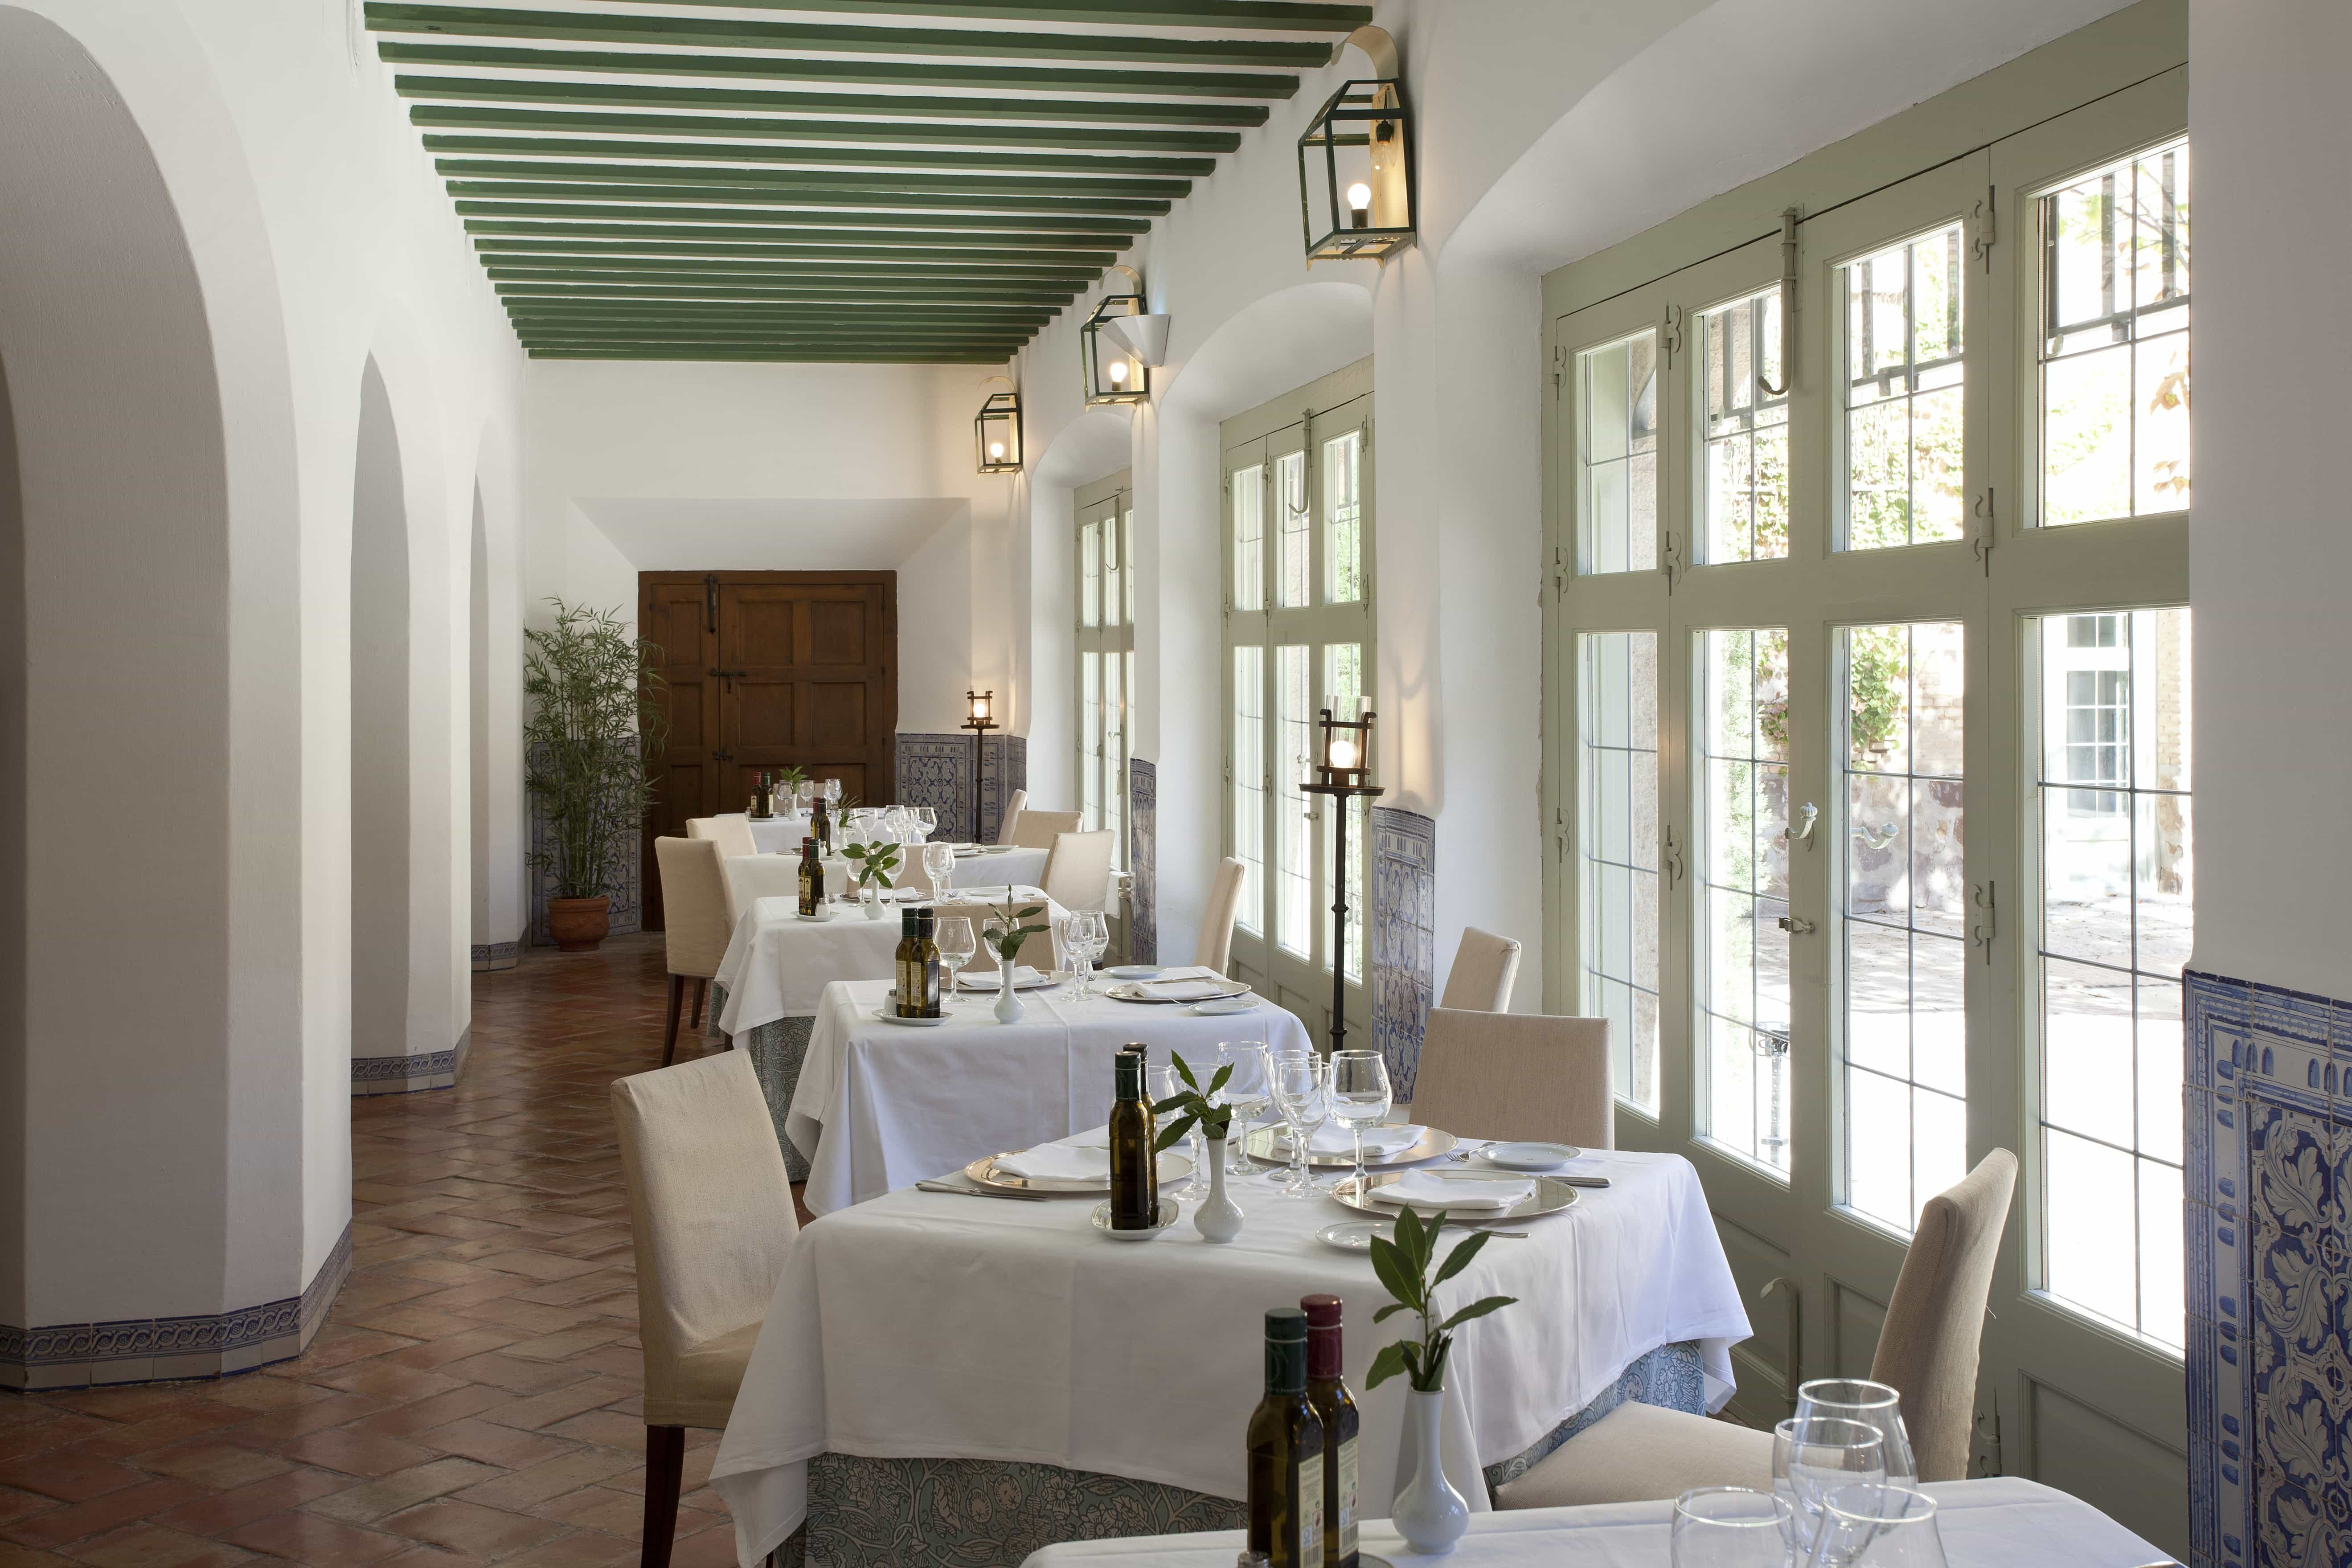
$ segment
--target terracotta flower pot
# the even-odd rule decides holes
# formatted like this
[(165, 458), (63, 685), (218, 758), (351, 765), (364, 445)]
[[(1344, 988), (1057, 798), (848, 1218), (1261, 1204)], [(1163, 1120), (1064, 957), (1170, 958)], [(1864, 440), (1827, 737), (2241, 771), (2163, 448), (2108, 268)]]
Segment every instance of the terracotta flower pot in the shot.
[(562, 952), (594, 952), (610, 931), (610, 896), (572, 899), (551, 898), (547, 900), (548, 930)]

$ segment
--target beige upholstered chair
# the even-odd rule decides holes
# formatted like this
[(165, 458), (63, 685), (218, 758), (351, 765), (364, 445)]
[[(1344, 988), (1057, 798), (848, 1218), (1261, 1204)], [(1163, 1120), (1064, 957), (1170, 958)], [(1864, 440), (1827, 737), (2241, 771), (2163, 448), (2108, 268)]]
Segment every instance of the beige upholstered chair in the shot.
[(1213, 876), (1203, 913), (1201, 933), (1195, 948), (1194, 963), (1223, 973), (1229, 966), (1233, 934), (1246, 875), (1246, 865), (1237, 858), (1225, 858)]
[(685, 1428), (725, 1426), (787, 1253), (799, 1227), (788, 1178), (769, 1109), (747, 1052), (730, 1051), (616, 1080), (611, 1090), (634, 1241), (643, 1362), (647, 1464), (642, 1568), (667, 1568), (671, 1553), (683, 1469)]
[(729, 857), (755, 855), (759, 852), (751, 829), (748, 816), (743, 814), (722, 814), (712, 817), (688, 819), (686, 826), (690, 838), (714, 840), (720, 845), (722, 854)]
[(1475, 928), (1465, 928), (1439, 1007), (1499, 1013), (1507, 1012), (1521, 952), (1521, 943)]
[(1015, 844), (1014, 829), (1026, 803), (1027, 795), (1026, 788), (1015, 788), (1005, 804), (1000, 821), (997, 843), (1001, 845)]
[(1108, 829), (1093, 832), (1064, 832), (1056, 835), (1039, 880), (1047, 897), (1069, 910), (1104, 910), (1117, 835)]
[(1084, 815), (1079, 812), (1052, 812), (1031, 809), (1024, 806), (1013, 823), (1010, 842), (1020, 847), (1051, 850), (1058, 835), (1079, 831)]
[(730, 900), (720, 846), (716, 840), (662, 837), (655, 839), (664, 910), (666, 950), (670, 981), (663, 1061), (666, 1067), (673, 1060), (687, 983), (694, 984), (693, 1016), (689, 1027), (698, 1028), (709, 979), (715, 975), (731, 934)]
[(1412, 1121), (1453, 1131), (1465, 1138), (1562, 1142), (1583, 1148), (1613, 1149), (1613, 1118), (1608, 1025), (1605, 1019), (1507, 1014), (1440, 1008), (1428, 1014), (1412, 1110)]
[[(1897, 1390), (1922, 1482), (1966, 1478), (1983, 1317), (2018, 1167), (2012, 1152), (1996, 1148), (1959, 1183), (1926, 1203), (1889, 1302), (1870, 1375)], [(1504, 1509), (1669, 1499), (1692, 1487), (1737, 1484), (1764, 1489), (1769, 1486), (1772, 1439), (1769, 1432), (1629, 1402), (1580, 1433), (1496, 1494)]]

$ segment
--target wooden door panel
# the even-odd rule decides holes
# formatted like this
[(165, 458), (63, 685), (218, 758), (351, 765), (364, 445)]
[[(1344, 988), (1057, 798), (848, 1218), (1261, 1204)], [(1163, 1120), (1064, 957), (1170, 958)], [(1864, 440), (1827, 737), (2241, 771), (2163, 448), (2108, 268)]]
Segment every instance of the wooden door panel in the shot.
[(795, 686), (789, 681), (754, 682), (735, 680), (735, 736), (731, 748), (755, 768), (782, 766), (785, 753), (794, 750)]
[(867, 716), (867, 684), (864, 681), (808, 681), (804, 745), (811, 751), (827, 754), (825, 760), (834, 761), (845, 753), (863, 754), (871, 742)]
[(656, 784), (643, 837), (645, 929), (662, 929), (661, 891), (652, 841), (658, 837), (685, 837), (687, 818), (710, 815), (719, 808), (719, 683), (710, 676), (718, 643), (710, 624), (711, 598), (701, 578), (641, 575), (637, 626), (639, 636), (660, 649), (655, 663), (667, 682), (668, 732), (662, 754), (649, 760)]
[(869, 612), (871, 607), (864, 599), (847, 602), (812, 601), (804, 607), (808, 638), (803, 657), (805, 664), (826, 667), (866, 666), (878, 661), (872, 645)]

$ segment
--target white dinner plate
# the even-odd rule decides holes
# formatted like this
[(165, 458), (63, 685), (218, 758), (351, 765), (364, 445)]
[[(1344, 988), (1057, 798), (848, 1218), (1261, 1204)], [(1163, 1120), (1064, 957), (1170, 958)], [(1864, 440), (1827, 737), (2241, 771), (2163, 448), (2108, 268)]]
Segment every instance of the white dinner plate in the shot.
[[(963, 1175), (975, 1185), (984, 1188), (1058, 1194), (1101, 1194), (1110, 1190), (1108, 1158), (1099, 1178), (1027, 1177), (999, 1170), (995, 1163), (1008, 1155), (989, 1155), (965, 1166)], [(1157, 1155), (1158, 1180), (1165, 1186), (1190, 1177), (1194, 1167), (1190, 1156), (1169, 1150)]]
[(1371, 1221), (1350, 1221), (1328, 1226), (1317, 1233), (1319, 1240), (1339, 1250), (1357, 1253), (1368, 1253), (1373, 1237), (1392, 1237), (1393, 1226)]
[(1099, 973), (1110, 978), (1119, 980), (1144, 980), (1160, 977), (1164, 972), (1162, 967), (1155, 964), (1119, 964), (1104, 968)]
[(1174, 1225), (1181, 1208), (1179, 1201), (1172, 1197), (1163, 1197), (1160, 1200), (1159, 1223), (1153, 1229), (1136, 1231), (1112, 1230), (1110, 1221), (1110, 1205), (1108, 1201), (1098, 1204), (1092, 1212), (1092, 1224), (1097, 1230), (1111, 1239), (1125, 1242), (1139, 1242), (1153, 1239)]
[(903, 1017), (886, 1007), (876, 1009), (872, 1016), (885, 1023), (904, 1026), (925, 1027), (938, 1027), (953, 1021), (948, 1015), (936, 1017)]
[(1580, 1156), (1583, 1151), (1574, 1146), (1543, 1142), (1495, 1142), (1475, 1152), (1472, 1158), (1509, 1170), (1527, 1172), (1543, 1172)]
[(1255, 996), (1240, 995), (1213, 998), (1191, 1005), (1185, 1009), (1190, 1013), (1200, 1016), (1220, 1016), (1255, 1011), (1256, 1004)]
[(1018, 846), (1003, 845), (981, 846), (979, 852), (987, 855), (1002, 855), (1010, 853)]
[[(1449, 1225), (1476, 1226), (1508, 1220), (1527, 1220), (1563, 1212), (1579, 1202), (1578, 1189), (1555, 1177), (1538, 1175), (1534, 1180), (1535, 1193), (1517, 1205), (1500, 1209), (1446, 1209)], [(1359, 1211), (1389, 1216), (1391, 1224), (1399, 1207), (1411, 1206), (1425, 1219), (1444, 1206), (1436, 1205), (1390, 1205), (1379, 1203), (1359, 1191), (1357, 1178), (1349, 1175), (1325, 1190), (1335, 1201)], [(1364, 1184), (1368, 1191), (1397, 1180), (1404, 1172), (1369, 1173)]]
[[(1384, 1156), (1367, 1151), (1365, 1163), (1368, 1170), (1381, 1170), (1437, 1158), (1453, 1152), (1458, 1143), (1454, 1135), (1441, 1129), (1426, 1128), (1417, 1142)], [(1292, 1162), (1285, 1129), (1278, 1123), (1255, 1128), (1244, 1136), (1244, 1148), (1249, 1158), (1263, 1164), (1288, 1166)], [(1307, 1163), (1317, 1170), (1350, 1169), (1355, 1165), (1352, 1149), (1333, 1152), (1310, 1150)]]

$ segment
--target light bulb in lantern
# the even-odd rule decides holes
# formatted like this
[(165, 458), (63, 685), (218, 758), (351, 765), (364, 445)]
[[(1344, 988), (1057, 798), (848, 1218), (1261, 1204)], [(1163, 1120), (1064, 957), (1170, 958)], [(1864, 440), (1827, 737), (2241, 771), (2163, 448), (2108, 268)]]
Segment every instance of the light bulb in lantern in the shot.
[(1123, 386), (1126, 381), (1128, 373), (1128, 363), (1123, 359), (1113, 361), (1108, 368), (1108, 377), (1114, 386)]
[(988, 449), (988, 456), (992, 462), (1001, 461), (1004, 456), (1005, 448), (1003, 442), (999, 441), (990, 443)]
[(1371, 192), (1369, 184), (1360, 182), (1350, 185), (1346, 193), (1353, 226), (1362, 228), (1369, 226)]
[(1355, 739), (1335, 735), (1329, 747), (1329, 765), (1334, 771), (1356, 769), (1359, 765), (1359, 748)]

